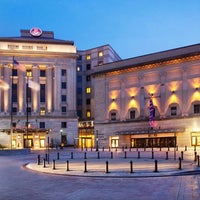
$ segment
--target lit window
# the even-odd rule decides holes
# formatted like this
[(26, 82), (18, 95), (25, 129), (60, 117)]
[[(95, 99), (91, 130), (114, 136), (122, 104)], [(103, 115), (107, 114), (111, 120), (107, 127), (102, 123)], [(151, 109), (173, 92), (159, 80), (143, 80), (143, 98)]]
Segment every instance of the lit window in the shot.
[(90, 60), (91, 59), (91, 55), (89, 53), (86, 57), (86, 60)]
[(90, 118), (91, 116), (91, 111), (89, 110), (87, 110), (86, 115), (87, 118)]
[(32, 77), (32, 69), (31, 71), (30, 69), (26, 71), (26, 76), (28, 77)]
[(40, 108), (40, 115), (45, 115), (45, 108)]
[(171, 116), (176, 116), (177, 114), (177, 107), (176, 106), (172, 106), (171, 109)]
[(91, 88), (89, 87), (86, 88), (86, 93), (89, 94), (91, 93)]
[(99, 57), (102, 57), (103, 56), (103, 52), (101, 50), (98, 54)]

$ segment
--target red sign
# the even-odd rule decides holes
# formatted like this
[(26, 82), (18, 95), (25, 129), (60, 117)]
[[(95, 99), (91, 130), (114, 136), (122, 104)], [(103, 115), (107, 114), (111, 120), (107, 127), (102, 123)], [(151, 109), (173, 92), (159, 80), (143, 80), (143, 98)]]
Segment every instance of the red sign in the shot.
[(39, 28), (33, 28), (30, 30), (30, 34), (35, 37), (38, 37), (42, 35), (42, 30)]

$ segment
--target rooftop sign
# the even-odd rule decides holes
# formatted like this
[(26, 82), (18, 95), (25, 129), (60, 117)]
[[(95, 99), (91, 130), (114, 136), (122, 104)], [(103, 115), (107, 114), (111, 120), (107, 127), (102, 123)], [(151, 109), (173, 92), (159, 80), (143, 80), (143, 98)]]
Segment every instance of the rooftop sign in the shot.
[(30, 34), (35, 37), (38, 37), (42, 35), (42, 30), (39, 28), (33, 28), (30, 30)]

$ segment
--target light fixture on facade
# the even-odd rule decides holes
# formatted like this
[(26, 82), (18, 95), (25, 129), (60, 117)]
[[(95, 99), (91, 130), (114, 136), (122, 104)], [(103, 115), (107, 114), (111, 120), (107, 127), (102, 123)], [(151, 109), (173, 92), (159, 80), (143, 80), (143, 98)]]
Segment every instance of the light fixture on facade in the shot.
[(133, 95), (132, 94), (131, 99), (134, 99), (136, 97)]
[(113, 98), (112, 101), (113, 103), (115, 100), (115, 98)]
[(175, 92), (175, 90), (170, 91), (172, 92), (173, 95)]
[(197, 91), (200, 89), (197, 87), (194, 89)]

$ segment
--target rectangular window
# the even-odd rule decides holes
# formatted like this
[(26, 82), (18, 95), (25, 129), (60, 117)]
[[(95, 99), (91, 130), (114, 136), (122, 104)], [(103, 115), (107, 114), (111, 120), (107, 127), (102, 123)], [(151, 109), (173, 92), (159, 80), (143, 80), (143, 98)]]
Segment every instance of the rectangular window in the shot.
[(195, 114), (200, 113), (200, 104), (194, 104), (194, 112)]
[(177, 107), (176, 106), (172, 106), (171, 109), (171, 116), (176, 116), (177, 114)]
[(12, 114), (15, 115), (17, 114), (17, 109), (18, 108), (14, 107), (12, 109)]
[(91, 64), (87, 64), (86, 67), (87, 70), (90, 70), (91, 68)]
[(13, 84), (12, 87), (12, 102), (17, 102), (18, 98), (16, 97), (18, 97), (17, 92), (17, 84)]
[(26, 76), (28, 77), (32, 77), (32, 70), (31, 69), (27, 69), (26, 72)]
[(116, 120), (116, 114), (117, 113), (113, 112), (111, 114), (111, 120), (114, 121)]
[(86, 77), (86, 81), (89, 82), (91, 80), (91, 76), (89, 75), (87, 76)]
[(40, 84), (40, 102), (45, 102), (46, 101), (45, 94), (45, 84)]
[(30, 116), (31, 113), (31, 107), (27, 107), (27, 111)]
[(86, 60), (91, 60), (91, 56), (92, 55), (88, 54), (87, 53)]
[(91, 102), (90, 99), (86, 99), (86, 104), (89, 105), (90, 105)]
[(45, 115), (45, 108), (40, 108), (40, 115)]
[(66, 98), (67, 100), (66, 95), (61, 95), (61, 100), (62, 102), (66, 102)]
[(40, 122), (39, 124), (39, 128), (45, 128), (45, 122)]
[(46, 70), (40, 70), (40, 77), (46, 77)]
[(133, 111), (130, 111), (130, 119), (135, 119), (135, 110), (131, 110)]
[(18, 75), (17, 70), (18, 69), (12, 69), (12, 76), (17, 76)]
[(62, 69), (61, 72), (61, 76), (66, 76), (67, 74), (67, 70), (66, 69)]
[(61, 122), (61, 128), (67, 128), (67, 122)]
[(86, 112), (86, 117), (89, 118), (91, 117), (91, 112), (92, 111), (88, 110)]
[(89, 94), (91, 93), (91, 88), (89, 87), (86, 88), (86, 93)]
[(61, 112), (64, 113), (66, 113), (66, 109), (67, 111), (66, 106), (62, 106), (61, 108)]
[(61, 88), (64, 89), (66, 89), (67, 85), (66, 82), (62, 82), (61, 84)]
[(98, 54), (99, 57), (102, 57), (103, 56), (103, 52), (101, 51), (99, 51)]

